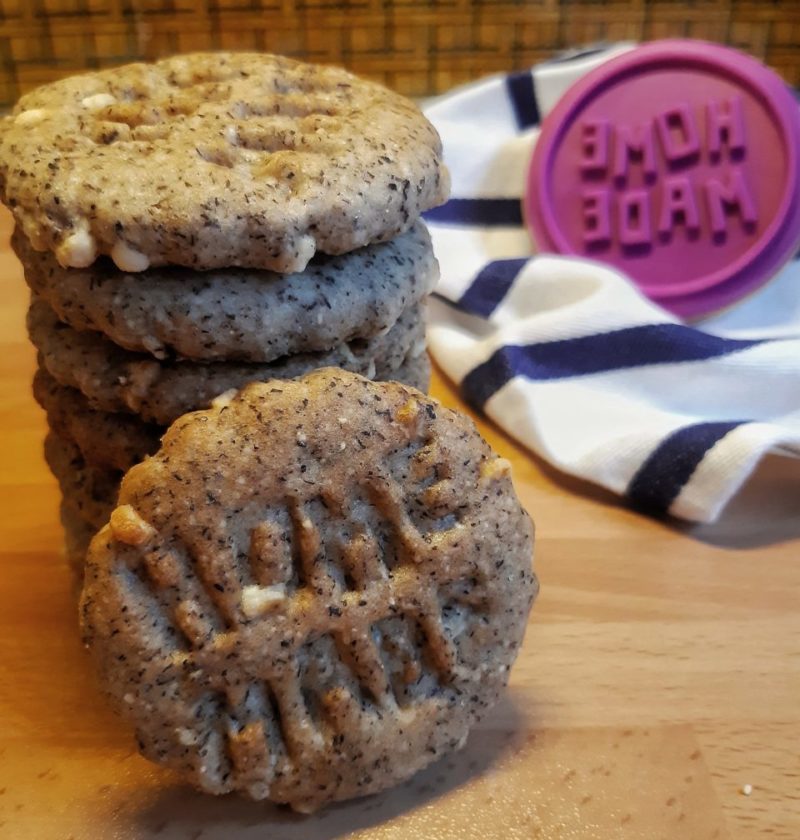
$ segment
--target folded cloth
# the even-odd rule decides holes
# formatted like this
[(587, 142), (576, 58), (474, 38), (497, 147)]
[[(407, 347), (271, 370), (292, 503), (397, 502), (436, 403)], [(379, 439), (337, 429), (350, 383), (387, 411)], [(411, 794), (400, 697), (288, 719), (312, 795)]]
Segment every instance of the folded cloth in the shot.
[(714, 521), (769, 451), (795, 458), (800, 491), (800, 260), (792, 261), (772, 282), (729, 311), (689, 326), (643, 297), (621, 273), (591, 261), (535, 254), (522, 217), (520, 200), (539, 122), (576, 78), (632, 46), (625, 44), (571, 55), (520, 73), (490, 78), (431, 101), (425, 111), (441, 133), (453, 181), (453, 199), (426, 215), (441, 268), (441, 279), (429, 316), (429, 350), (445, 373), (459, 385), (467, 401), (556, 468), (608, 488), (641, 509), (700, 522)]

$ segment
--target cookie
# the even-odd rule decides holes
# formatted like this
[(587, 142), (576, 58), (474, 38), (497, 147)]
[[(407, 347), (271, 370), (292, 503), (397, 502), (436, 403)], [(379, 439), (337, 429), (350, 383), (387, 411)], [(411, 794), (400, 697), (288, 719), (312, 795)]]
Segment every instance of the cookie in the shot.
[(78, 515), (97, 530), (107, 522), (115, 504), (122, 473), (113, 469), (86, 464), (76, 444), (51, 432), (45, 437), (44, 448), (45, 460), (59, 484), (64, 499)]
[(286, 355), (327, 350), (355, 338), (370, 338), (389, 328), (406, 308), (429, 294), (439, 277), (425, 225), (421, 223), (391, 242), (370, 246), (340, 257), (319, 256), (301, 273), (289, 276), (243, 269), (226, 269), (203, 273), (181, 268), (155, 268), (138, 275), (121, 272), (103, 259), (84, 269), (62, 269), (51, 254), (35, 252), (18, 228), (11, 241), (24, 267), (26, 280), (33, 291), (53, 308), (61, 320), (78, 330), (97, 330), (127, 350), (150, 353), (161, 359), (174, 356), (207, 361), (222, 360), (269, 362)]
[(60, 518), (64, 534), (64, 552), (71, 569), (76, 578), (83, 579), (83, 574), (86, 554), (90, 542), (97, 530), (82, 518), (79, 512), (68, 501), (62, 501), (60, 508)]
[[(112, 413), (93, 409), (86, 398), (76, 389), (59, 385), (45, 369), (36, 370), (33, 381), (33, 394), (38, 403), (46, 412), (49, 425), (59, 436), (67, 438), (77, 445), (83, 457), (88, 463), (125, 471), (156, 451), (166, 427), (147, 423), (132, 414)], [(426, 352), (416, 355), (409, 355), (397, 369), (387, 378), (410, 386), (426, 393), (430, 383), (431, 364)]]
[(412, 349), (424, 342), (424, 327), (420, 304), (407, 309), (388, 333), (366, 340), (356, 340), (322, 353), (293, 355), (266, 364), (254, 364), (217, 362), (159, 361), (150, 356), (132, 353), (120, 348), (97, 333), (76, 331), (62, 323), (46, 303), (34, 299), (28, 314), (28, 329), (31, 340), (40, 352), (41, 363), (59, 384), (79, 389), (86, 396), (92, 407), (103, 411), (138, 413), (145, 422), (166, 425), (186, 412), (207, 406), (213, 398), (226, 391), (239, 388), (251, 381), (300, 376), (318, 367), (335, 366), (373, 377), (378, 359), (384, 373), (388, 375), (397, 368)]
[(143, 755), (175, 769), (199, 789), (216, 794), (238, 791), (250, 797), (286, 803), (301, 811), (387, 788), (463, 744), (470, 729), (498, 699), (519, 649), (537, 586), (531, 567), (533, 527), (514, 493), (507, 461), (494, 456), (470, 419), (403, 385), (370, 381), (344, 371), (326, 369), (291, 382), (253, 383), (231, 400), (181, 418), (166, 432), (160, 452), (126, 473), (115, 512), (89, 548), (81, 607), (83, 637), (95, 659), (103, 686), (134, 725)]
[(173, 264), (199, 269), (241, 266), (289, 273), (302, 271), (317, 251), (339, 255), (407, 231), (423, 211), (444, 202), (449, 188), (438, 133), (411, 100), (336, 68), (311, 65), (271, 55), (239, 53), (199, 53), (165, 59), (154, 64), (134, 64), (56, 81), (26, 94), (0, 123), (0, 194), (37, 250), (51, 250), (64, 267), (83, 268), (105, 253), (124, 271), (139, 272), (150, 266)]
[(157, 450), (165, 427), (147, 423), (130, 414), (110, 413), (93, 409), (83, 395), (75, 389), (59, 385), (43, 368), (36, 371), (33, 381), (33, 391), (35, 399), (46, 412), (49, 425), (60, 437), (70, 439), (78, 448), (82, 456), (88, 463), (125, 471)]
[(409, 386), (427, 394), (430, 385), (431, 371), (431, 362), (427, 353), (424, 349), (421, 353), (410, 355), (404, 360), (403, 364), (388, 376), (382, 377), (382, 381), (395, 381)]

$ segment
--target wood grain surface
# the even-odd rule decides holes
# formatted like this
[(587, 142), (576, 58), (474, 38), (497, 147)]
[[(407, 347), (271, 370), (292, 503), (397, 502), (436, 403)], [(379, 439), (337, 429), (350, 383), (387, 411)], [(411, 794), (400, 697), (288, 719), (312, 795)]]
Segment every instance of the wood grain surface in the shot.
[[(448, 840), (539, 838), (635, 838), (639, 840), (771, 837), (798, 840), (800, 823), (800, 500), (788, 490), (789, 464), (776, 458), (767, 464), (720, 524), (692, 529), (643, 518), (595, 490), (557, 475), (487, 424), (479, 424), (491, 444), (514, 463), (516, 487), (537, 522), (536, 565), (542, 587), (507, 696), (474, 733), (463, 752), (439, 763), (398, 789), (305, 818), (271, 806), (197, 794), (137, 756), (129, 730), (109, 712), (97, 691), (78, 638), (75, 602), (61, 548), (56, 486), (42, 460), (44, 418), (29, 393), (35, 358), (23, 329), (27, 294), (20, 268), (8, 250), (9, 216), (0, 215), (0, 376), (3, 398), (0, 408), (0, 514), (2, 521), (0, 592), (0, 837), (15, 840), (131, 840), (135, 838), (314, 840), (353, 838)], [(448, 405), (465, 408), (450, 386), (436, 375), (432, 392)]]

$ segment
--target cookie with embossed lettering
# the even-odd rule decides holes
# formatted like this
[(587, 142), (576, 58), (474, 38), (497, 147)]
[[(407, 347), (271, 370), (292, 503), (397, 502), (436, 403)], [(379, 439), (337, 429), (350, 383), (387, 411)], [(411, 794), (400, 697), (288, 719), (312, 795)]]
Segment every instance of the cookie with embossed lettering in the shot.
[(144, 756), (175, 769), (199, 789), (218, 794), (233, 791), (311, 811), (329, 802), (381, 791), (464, 744), (470, 729), (498, 699), (518, 651), (537, 586), (531, 567), (533, 526), (513, 491), (508, 462), (494, 456), (469, 419), (401, 384), (377, 382), (329, 368), (295, 380), (253, 384), (214, 408), (184, 416), (169, 429), (157, 454), (126, 473), (115, 512), (90, 545), (81, 604), (82, 630), (105, 688), (133, 725)]
[(412, 101), (338, 68), (311, 65), (272, 55), (239, 53), (201, 53), (170, 58), (151, 64), (134, 64), (59, 80), (26, 94), (0, 123), (0, 194), (36, 249), (53, 251), (63, 267), (88, 267), (101, 254), (108, 254), (123, 271), (138, 272), (150, 266), (173, 264), (203, 269), (237, 266), (268, 269), (286, 273), (302, 271), (317, 251), (336, 255), (392, 238), (408, 229), (423, 211), (445, 201), (449, 185), (437, 132)]
[(268, 362), (289, 354), (325, 351), (350, 340), (371, 338), (393, 326), (403, 311), (429, 294), (439, 275), (426, 227), (421, 222), (391, 242), (373, 245), (339, 257), (317, 256), (302, 273), (287, 276), (269, 272), (230, 268), (201, 272), (175, 267), (154, 268), (140, 274), (122, 273), (106, 260), (100, 260), (85, 269), (63, 269), (50, 253), (36, 253), (18, 228), (11, 241), (25, 269), (25, 277), (34, 292), (51, 306), (62, 321), (79, 330), (99, 331), (123, 348), (164, 358), (175, 356), (205, 361), (228, 360)]
[(292, 355), (267, 363), (160, 361), (147, 354), (138, 354), (122, 349), (98, 333), (77, 331), (59, 321), (52, 309), (41, 300), (34, 299), (29, 310), (27, 323), (31, 340), (39, 351), (41, 364), (58, 383), (79, 390), (94, 408), (107, 412), (138, 413), (146, 422), (166, 425), (188, 411), (206, 407), (216, 396), (231, 389), (237, 389), (252, 381), (297, 377), (319, 367), (334, 366), (375, 377), (377, 367), (387, 379), (411, 352), (418, 353), (424, 345), (424, 324), (422, 303), (406, 309), (388, 332), (366, 340), (357, 339), (323, 352)]

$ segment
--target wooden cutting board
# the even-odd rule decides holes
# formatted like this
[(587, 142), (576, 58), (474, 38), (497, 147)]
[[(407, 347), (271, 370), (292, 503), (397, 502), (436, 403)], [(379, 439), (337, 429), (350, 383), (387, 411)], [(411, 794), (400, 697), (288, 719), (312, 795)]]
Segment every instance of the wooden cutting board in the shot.
[[(132, 840), (136, 838), (318, 840), (361, 838), (420, 840), (624, 839), (799, 838), (800, 824), (800, 498), (787, 492), (790, 465), (777, 459), (768, 463), (720, 525), (692, 529), (640, 517), (600, 492), (554, 473), (488, 424), (478, 421), (489, 442), (514, 464), (515, 485), (537, 523), (536, 564), (542, 587), (506, 697), (471, 737), (464, 752), (440, 762), (398, 789), (305, 818), (270, 806), (197, 794), (137, 756), (129, 730), (105, 708), (78, 640), (75, 602), (61, 548), (56, 487), (41, 458), (45, 421), (29, 392), (35, 357), (23, 330), (27, 295), (19, 266), (8, 249), (9, 216), (0, 214), (0, 378), (3, 396), (0, 412), (0, 837), (12, 840)], [(433, 393), (446, 404), (467, 410), (444, 378), (435, 374)]]

